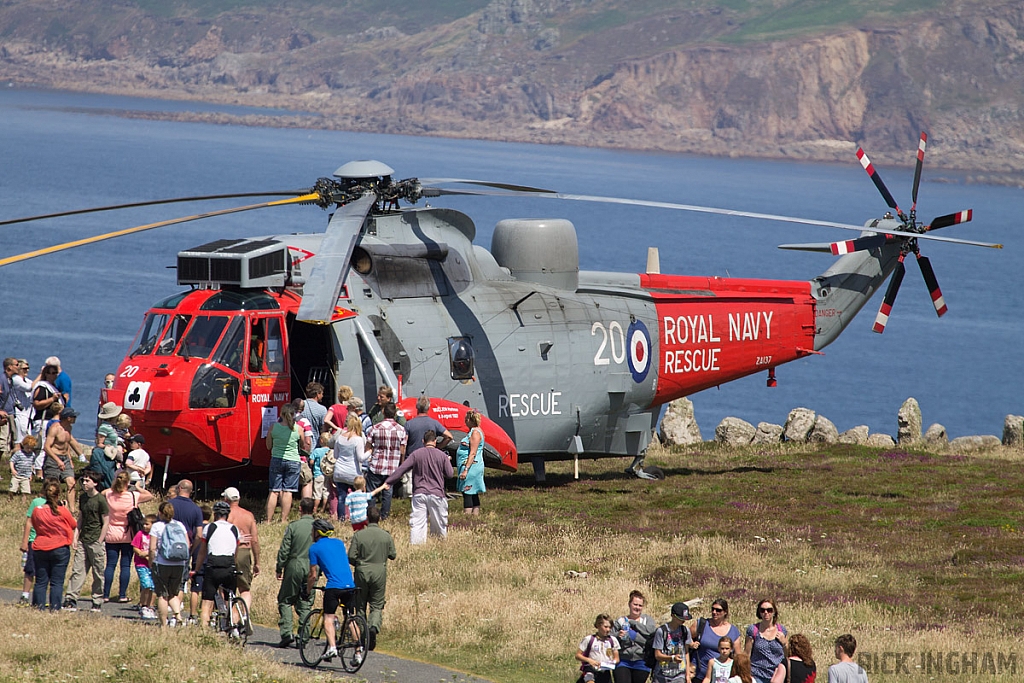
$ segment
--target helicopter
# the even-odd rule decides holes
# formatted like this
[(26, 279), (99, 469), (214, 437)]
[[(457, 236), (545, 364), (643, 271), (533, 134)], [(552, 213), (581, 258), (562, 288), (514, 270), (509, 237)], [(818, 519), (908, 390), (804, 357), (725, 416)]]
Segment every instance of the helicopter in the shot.
[[(454, 178), (394, 178), (394, 170), (379, 161), (352, 162), (288, 197), (129, 228), (4, 259), (0, 266), (97, 241), (223, 214), (281, 206), (311, 204), (332, 211), (326, 231), (213, 241), (177, 253), (177, 284), (188, 288), (152, 305), (103, 399), (123, 405), (165, 472), (241, 475), (270, 463), (263, 438), (282, 406), (317, 381), (331, 397), (341, 384), (373, 397), (380, 385), (394, 388), (407, 414), (419, 394), (431, 397), (431, 413), (454, 433), (464, 433), (464, 413), (472, 407), (485, 414), (486, 464), (510, 471), (527, 458), (541, 476), (545, 461), (582, 455), (632, 457), (630, 472), (645, 477), (644, 456), (653, 438), (661, 406), (677, 398), (762, 371), (773, 386), (777, 366), (817, 353), (837, 338), (883, 282), (890, 281), (873, 329), (883, 332), (903, 278), (905, 257), (915, 255), (939, 316), (946, 308), (929, 260), (920, 253), (920, 242), (935, 240), (997, 248), (1001, 245), (937, 236), (933, 231), (972, 220), (971, 210), (938, 217), (925, 225), (916, 219), (917, 196), (927, 137), (921, 134), (909, 213), (900, 208), (861, 149), (857, 155), (891, 211), (860, 226), (667, 202), (568, 194), (502, 182)], [(856, 239), (828, 243), (785, 245), (781, 248), (827, 252), (839, 257), (827, 271), (807, 282), (661, 274), (654, 254), (644, 274), (580, 271), (576, 227), (565, 219), (509, 219), (498, 222), (489, 250), (474, 243), (477, 228), (466, 213), (419, 202), (448, 195), (521, 196), (619, 204), (772, 220), (857, 231)], [(143, 202), (2, 221), (0, 225), (78, 213), (183, 201), (277, 194), (247, 193)]]

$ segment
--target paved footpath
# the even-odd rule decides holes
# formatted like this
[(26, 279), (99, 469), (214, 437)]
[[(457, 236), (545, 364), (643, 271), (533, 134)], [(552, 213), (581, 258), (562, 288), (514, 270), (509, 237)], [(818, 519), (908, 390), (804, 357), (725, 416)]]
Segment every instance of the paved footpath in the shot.
[[(333, 674), (337, 678), (345, 680), (366, 681), (370, 683), (443, 683), (447, 682), (470, 683), (490, 683), (485, 679), (438, 666), (390, 655), (378, 650), (371, 652), (358, 674), (347, 674), (338, 662), (322, 663), (313, 671), (302, 664), (298, 650), (294, 648), (282, 649), (275, 647), (280, 639), (278, 630), (254, 625), (254, 633), (249, 639), (246, 648), (260, 652), (273, 659), (309, 672), (312, 678), (313, 672)], [(108, 617), (138, 619), (141, 627), (154, 627), (149, 624), (144, 624), (130, 605), (108, 603), (103, 606), (103, 614)], [(0, 588), (0, 602), (17, 603), (21, 595), (20, 590)], [(89, 615), (89, 601), (85, 600), (78, 603), (86, 605), (86, 609), (79, 614)]]

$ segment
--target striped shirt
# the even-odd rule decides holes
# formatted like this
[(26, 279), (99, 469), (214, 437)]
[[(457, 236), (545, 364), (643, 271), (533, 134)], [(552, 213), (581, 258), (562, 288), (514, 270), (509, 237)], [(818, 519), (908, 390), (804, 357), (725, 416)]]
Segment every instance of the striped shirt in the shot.
[(369, 502), (372, 498), (369, 493), (362, 491), (352, 491), (345, 497), (345, 505), (349, 512), (349, 516), (353, 524), (367, 521), (367, 510)]

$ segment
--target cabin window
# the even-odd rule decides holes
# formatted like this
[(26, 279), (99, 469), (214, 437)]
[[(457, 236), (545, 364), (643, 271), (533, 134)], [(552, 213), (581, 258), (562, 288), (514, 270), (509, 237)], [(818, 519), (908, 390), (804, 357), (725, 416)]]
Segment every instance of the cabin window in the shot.
[(266, 351), (265, 360), (267, 371), (271, 373), (281, 373), (285, 370), (283, 349), (282, 330), (281, 320), (278, 318), (266, 318)]
[(244, 340), (245, 322), (242, 317), (236, 317), (231, 320), (230, 327), (224, 336), (212, 360), (231, 369), (237, 373), (241, 374), (244, 349)]
[(156, 348), (156, 355), (160, 355), (164, 356), (173, 354), (175, 348), (182, 337), (191, 319), (191, 315), (177, 314), (173, 318), (171, 323), (160, 342)]
[(189, 395), (189, 408), (194, 409), (223, 408), (231, 408), (235, 406), (239, 391), (239, 379), (218, 367), (208, 363), (198, 370), (193, 380)]
[(174, 309), (194, 290), (189, 290), (171, 296), (153, 305), (153, 309)]
[(473, 378), (474, 374), (474, 352), (468, 337), (450, 337), (448, 341), (450, 356), (451, 378), (454, 380), (469, 380)]
[(276, 310), (280, 308), (276, 300), (268, 294), (261, 292), (254, 293), (225, 290), (213, 295), (201, 306), (201, 310), (212, 311), (242, 311), (265, 310)]
[(146, 315), (141, 332), (137, 337), (138, 343), (134, 348), (130, 355), (132, 356), (141, 355), (148, 355), (154, 350), (161, 333), (166, 325), (170, 316), (165, 313), (159, 313), (151, 312)]
[(194, 320), (185, 337), (184, 341), (179, 348), (178, 355), (193, 358), (208, 358), (221, 335), (230, 318), (223, 316), (197, 316)]

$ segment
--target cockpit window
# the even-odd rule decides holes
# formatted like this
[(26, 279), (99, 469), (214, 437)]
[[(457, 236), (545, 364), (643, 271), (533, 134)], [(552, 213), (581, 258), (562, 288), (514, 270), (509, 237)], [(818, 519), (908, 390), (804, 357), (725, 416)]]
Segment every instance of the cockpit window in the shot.
[(245, 320), (241, 317), (234, 317), (228, 330), (218, 347), (213, 360), (225, 366), (238, 373), (242, 373), (242, 366)]
[(469, 380), (473, 378), (474, 374), (474, 351), (469, 339), (466, 337), (449, 337), (448, 342), (450, 357), (451, 378), (455, 380)]
[(170, 325), (156, 348), (156, 355), (160, 355), (165, 356), (173, 354), (175, 348), (182, 337), (191, 319), (191, 315), (177, 314), (174, 317)]
[(212, 365), (208, 364), (203, 366), (197, 371), (193, 380), (189, 395), (189, 407), (193, 409), (230, 408), (235, 406), (239, 390), (239, 379), (231, 375), (222, 369)]
[(231, 291), (221, 291), (211, 297), (201, 306), (201, 310), (214, 311), (243, 311), (266, 310), (278, 310), (279, 306), (276, 300), (271, 296), (262, 292), (250, 293)]
[(171, 296), (153, 305), (152, 308), (159, 309), (174, 309), (190, 294), (192, 290), (182, 292)]
[(230, 319), (225, 316), (197, 316), (186, 334), (185, 338), (178, 351), (179, 356), (194, 358), (208, 358)]
[(133, 350), (130, 355), (132, 356), (141, 355), (147, 355), (152, 353), (161, 334), (169, 319), (169, 314), (163, 313), (150, 312), (146, 314), (141, 331), (137, 337), (137, 345), (133, 345)]

